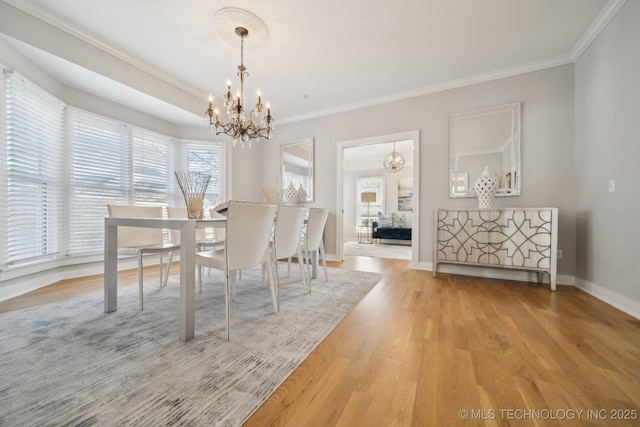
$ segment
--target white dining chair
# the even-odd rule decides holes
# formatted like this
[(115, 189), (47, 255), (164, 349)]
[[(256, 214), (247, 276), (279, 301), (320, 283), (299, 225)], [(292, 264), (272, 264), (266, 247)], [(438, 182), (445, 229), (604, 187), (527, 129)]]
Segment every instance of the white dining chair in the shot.
[[(217, 240), (223, 242), (225, 239), (226, 232), (224, 228), (218, 228), (214, 229), (214, 233), (215, 231), (214, 238)], [(225, 215), (223, 215), (217, 212), (214, 208), (210, 208), (210, 216), (212, 219), (217, 218), (225, 218)]]
[[(163, 280), (163, 253), (172, 253), (180, 250), (180, 245), (176, 243), (168, 243), (164, 241), (163, 230), (158, 228), (128, 227), (118, 227), (118, 255), (137, 255), (138, 263), (139, 303), (140, 310), (143, 310), (143, 256), (149, 254), (159, 254), (160, 258), (160, 287), (166, 285), (170, 271), (171, 262), (167, 262), (166, 272)], [(162, 207), (107, 204), (109, 217), (120, 218), (163, 218)]]
[(196, 265), (198, 265), (198, 274), (200, 291), (202, 291), (202, 267), (206, 266), (223, 271), (225, 278), (225, 309), (227, 336), (229, 340), (230, 300), (230, 279), (233, 272), (252, 267), (265, 263), (269, 280), (270, 289), (275, 312), (279, 312), (277, 288), (272, 271), (269, 244), (277, 209), (277, 205), (271, 205), (247, 202), (230, 201), (227, 212), (226, 233), (224, 244), (222, 249), (196, 253)]
[(311, 262), (312, 253), (319, 252), (323, 263), (325, 283), (328, 279), (325, 251), (323, 240), (324, 230), (329, 211), (327, 209), (315, 208), (310, 208), (307, 223), (306, 230), (304, 234), (302, 246), (304, 252), (306, 256), (308, 269), (308, 277), (311, 278)]
[[(219, 248), (223, 246), (224, 242), (223, 240), (218, 240), (218, 230), (221, 230), (221, 234), (224, 234), (224, 229), (213, 228), (213, 237), (209, 238), (207, 235), (207, 229), (197, 228), (196, 231), (196, 251), (203, 251), (209, 249)], [(168, 218), (188, 218), (187, 209), (182, 207), (167, 207)], [(171, 242), (178, 244), (180, 241), (180, 230), (176, 229), (170, 229)], [(170, 252), (168, 262), (171, 263), (173, 258), (173, 252)]]
[(308, 280), (303, 262), (301, 238), (307, 209), (287, 206), (279, 206), (277, 213), (275, 231), (272, 246), (273, 261), (276, 267), (276, 279), (278, 276), (278, 259), (285, 259), (289, 260), (289, 267), (291, 257), (297, 256), (303, 284), (303, 293), (309, 293), (310, 289), (308, 285)]

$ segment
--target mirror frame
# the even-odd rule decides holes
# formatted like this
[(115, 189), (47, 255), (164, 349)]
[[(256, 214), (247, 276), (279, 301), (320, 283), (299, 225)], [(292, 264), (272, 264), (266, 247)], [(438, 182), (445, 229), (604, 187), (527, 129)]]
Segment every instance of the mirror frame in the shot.
[[(521, 102), (516, 102), (497, 106), (450, 114), (450, 157), (448, 191), (450, 198), (464, 198), (477, 197), (472, 187), (474, 182), (466, 182), (468, 189), (463, 193), (454, 193), (454, 184), (459, 174), (457, 167), (458, 160), (457, 151), (458, 142), (457, 139), (457, 122), (464, 119), (477, 117), (490, 114), (507, 112), (511, 112), (511, 169), (509, 176), (514, 172), (515, 177), (511, 177), (512, 181), (512, 185), (511, 189), (505, 188), (501, 185), (495, 196), (520, 196), (522, 175), (521, 170)], [(498, 176), (502, 183), (506, 176)], [(475, 180), (476, 177), (467, 177), (467, 181), (470, 179)]]
[(300, 145), (305, 146), (309, 148), (309, 170), (308, 177), (310, 184), (308, 189), (305, 188), (307, 195), (307, 199), (300, 202), (313, 202), (315, 193), (314, 162), (315, 162), (314, 155), (314, 138), (312, 137), (302, 139), (286, 143), (280, 145), (280, 173), (279, 175), (280, 185), (282, 189), (286, 189), (289, 184), (284, 182), (285, 152), (287, 148), (294, 147)]

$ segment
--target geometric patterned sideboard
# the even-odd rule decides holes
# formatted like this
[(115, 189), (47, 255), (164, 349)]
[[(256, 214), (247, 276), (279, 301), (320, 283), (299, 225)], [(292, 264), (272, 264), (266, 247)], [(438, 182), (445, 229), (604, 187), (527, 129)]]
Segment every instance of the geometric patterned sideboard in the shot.
[(477, 209), (436, 209), (434, 216), (433, 276), (436, 277), (438, 263), (448, 263), (505, 268), (535, 271), (540, 274), (544, 272), (549, 274), (551, 290), (556, 291), (558, 208)]

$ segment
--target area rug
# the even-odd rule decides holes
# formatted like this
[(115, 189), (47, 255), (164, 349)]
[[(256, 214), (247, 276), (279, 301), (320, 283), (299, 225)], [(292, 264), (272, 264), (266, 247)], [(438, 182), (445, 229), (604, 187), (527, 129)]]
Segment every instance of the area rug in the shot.
[(344, 255), (361, 256), (410, 260), (411, 258), (412, 247), (409, 245), (375, 244), (361, 244), (354, 242), (345, 242), (344, 247)]
[(191, 426), (240, 426), (373, 287), (382, 276), (375, 274), (329, 268), (329, 283), (313, 279), (310, 294), (304, 295), (299, 271), (292, 269), (291, 279), (284, 278), (281, 265), (280, 294), (280, 313), (274, 313), (268, 286), (262, 284), (260, 269), (245, 270), (237, 286), (237, 294), (231, 305), (231, 340), (226, 342), (224, 306), (223, 277), (217, 270), (206, 277), (202, 293), (196, 293), (196, 338), (186, 343), (178, 340), (178, 276), (172, 277), (167, 287), (161, 288), (150, 279), (145, 284), (145, 310), (138, 311), (137, 285), (119, 289), (117, 313), (104, 313), (103, 294), (85, 296), (0, 315), (0, 426), (158, 426), (162, 425)]

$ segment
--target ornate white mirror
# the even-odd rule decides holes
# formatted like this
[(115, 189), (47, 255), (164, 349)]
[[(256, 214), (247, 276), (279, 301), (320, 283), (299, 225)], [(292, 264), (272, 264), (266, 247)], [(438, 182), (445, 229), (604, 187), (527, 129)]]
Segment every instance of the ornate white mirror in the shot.
[(291, 185), (297, 190), (303, 189), (306, 194), (306, 200), (299, 200), (303, 202), (310, 202), (314, 201), (314, 138), (307, 138), (297, 141), (288, 143), (281, 145), (281, 155), (280, 176), (281, 188), (285, 189)]
[(473, 183), (482, 173), (486, 166), (491, 173), (498, 175), (500, 184), (496, 196), (516, 196), (520, 194), (521, 173), (520, 169), (521, 161), (520, 153), (521, 133), (521, 107), (520, 102), (458, 113), (450, 114), (450, 171), (449, 192), (451, 198), (470, 197), (476, 197), (473, 187)]

